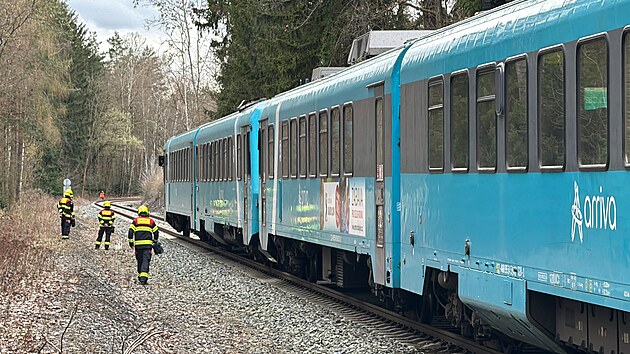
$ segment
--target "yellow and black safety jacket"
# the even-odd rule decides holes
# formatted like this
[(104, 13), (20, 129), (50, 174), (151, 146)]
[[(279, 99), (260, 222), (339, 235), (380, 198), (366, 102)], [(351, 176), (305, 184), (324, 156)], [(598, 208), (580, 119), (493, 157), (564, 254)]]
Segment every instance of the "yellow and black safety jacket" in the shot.
[(158, 227), (154, 220), (147, 216), (140, 216), (133, 220), (133, 221), (130, 225), (128, 233), (128, 240), (131, 247), (135, 246), (138, 249), (152, 248), (154, 241), (158, 241), (159, 234)]
[(105, 208), (99, 212), (98, 217), (100, 225), (100, 227), (105, 228), (113, 227), (114, 221), (116, 217), (114, 211), (108, 208)]
[(58, 203), (58, 205), (57, 205), (60, 216), (69, 219), (74, 219), (74, 206), (71, 198), (65, 197), (63, 197)]

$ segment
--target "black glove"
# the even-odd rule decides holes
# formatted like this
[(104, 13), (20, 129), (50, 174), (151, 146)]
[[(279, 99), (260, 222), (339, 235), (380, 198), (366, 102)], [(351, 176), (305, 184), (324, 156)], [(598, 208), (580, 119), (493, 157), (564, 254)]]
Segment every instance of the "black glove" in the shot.
[(130, 249), (131, 247), (133, 250), (134, 246), (134, 243), (133, 242), (129, 242)]
[(113, 233), (115, 231), (115, 227), (113, 226), (111, 226), (111, 232)]
[(71, 224), (72, 227), (75, 227), (76, 226), (75, 219), (72, 219)]

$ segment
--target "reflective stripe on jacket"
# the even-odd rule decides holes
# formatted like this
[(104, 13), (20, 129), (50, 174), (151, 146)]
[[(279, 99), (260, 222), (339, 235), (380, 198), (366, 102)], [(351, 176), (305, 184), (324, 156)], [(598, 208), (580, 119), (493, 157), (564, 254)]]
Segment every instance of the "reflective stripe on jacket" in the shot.
[(99, 212), (98, 217), (100, 225), (100, 227), (109, 227), (113, 226), (114, 220), (116, 217), (114, 211), (109, 209), (104, 209)]
[(60, 214), (67, 218), (71, 218), (70, 219), (74, 218), (74, 207), (73, 203), (71, 199), (66, 197), (63, 197), (58, 203), (57, 207)]
[(158, 240), (159, 234), (158, 227), (156, 223), (150, 217), (146, 216), (139, 216), (130, 224), (128, 234), (129, 243), (134, 245), (138, 248), (152, 248), (153, 242)]

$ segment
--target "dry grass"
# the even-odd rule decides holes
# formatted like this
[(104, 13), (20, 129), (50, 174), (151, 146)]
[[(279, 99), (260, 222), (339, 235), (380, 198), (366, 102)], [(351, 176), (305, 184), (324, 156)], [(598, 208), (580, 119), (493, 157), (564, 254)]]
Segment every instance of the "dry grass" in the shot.
[(49, 196), (33, 192), (26, 192), (20, 202), (9, 211), (0, 217), (0, 295), (13, 295), (29, 290), (31, 283), (44, 270), (50, 270), (54, 262), (52, 256), (54, 243), (59, 233), (59, 219), (56, 209), (56, 200)]

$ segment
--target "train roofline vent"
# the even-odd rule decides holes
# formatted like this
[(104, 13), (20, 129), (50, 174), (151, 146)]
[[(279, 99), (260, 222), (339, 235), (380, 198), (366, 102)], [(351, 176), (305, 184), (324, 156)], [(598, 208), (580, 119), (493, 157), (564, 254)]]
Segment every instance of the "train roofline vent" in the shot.
[(348, 67), (319, 67), (314, 69), (313, 68), (312, 74), (311, 81), (314, 81), (331, 75), (343, 70), (347, 68)]
[(397, 30), (388, 30), (384, 31), (370, 31), (360, 36), (353, 41), (348, 58), (347, 63), (351, 65), (355, 64), (388, 51), (392, 49), (400, 47), (410, 40), (424, 36), (432, 32), (431, 30), (417, 30), (413, 31)]

